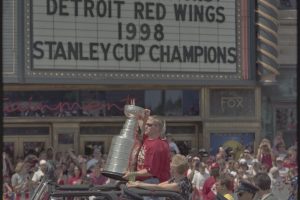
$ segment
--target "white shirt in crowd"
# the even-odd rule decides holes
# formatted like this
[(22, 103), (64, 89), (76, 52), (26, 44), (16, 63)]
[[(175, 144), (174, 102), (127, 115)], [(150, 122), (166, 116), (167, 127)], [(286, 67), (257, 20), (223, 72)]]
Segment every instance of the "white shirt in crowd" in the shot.
[(169, 142), (169, 148), (173, 150), (175, 150), (176, 154), (179, 154), (180, 152), (180, 151), (177, 145), (175, 145), (177, 144), (173, 142)]
[(194, 175), (192, 181), (193, 186), (197, 188), (198, 190), (202, 190), (203, 186), (204, 183), (206, 179), (210, 177), (209, 173), (205, 172), (203, 174), (196, 170), (195, 169)]
[(42, 171), (39, 167), (38, 171), (34, 172), (32, 179), (33, 182), (37, 182), (41, 181), (42, 177), (44, 176), (44, 172), (42, 172)]

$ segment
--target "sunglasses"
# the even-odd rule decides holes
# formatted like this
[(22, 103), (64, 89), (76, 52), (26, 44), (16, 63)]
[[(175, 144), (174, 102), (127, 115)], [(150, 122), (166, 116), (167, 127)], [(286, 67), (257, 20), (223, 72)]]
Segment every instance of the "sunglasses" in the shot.
[(154, 125), (156, 124), (154, 124), (146, 123), (146, 126), (151, 127)]

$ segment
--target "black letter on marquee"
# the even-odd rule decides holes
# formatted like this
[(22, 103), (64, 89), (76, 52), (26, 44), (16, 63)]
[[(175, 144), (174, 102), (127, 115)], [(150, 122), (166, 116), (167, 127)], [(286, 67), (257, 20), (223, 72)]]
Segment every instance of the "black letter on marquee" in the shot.
[(100, 46), (104, 54), (104, 60), (107, 60), (108, 52), (111, 44), (109, 42), (106, 47), (106, 49), (103, 43), (100, 43)]
[(206, 9), (206, 18), (208, 22), (213, 22), (215, 19), (215, 14), (211, 13), (210, 10), (214, 10), (215, 8), (212, 6), (208, 6)]
[(53, 45), (57, 44), (56, 43), (55, 41), (45, 41), (45, 44), (49, 46), (49, 59), (53, 59), (52, 56), (53, 51), (52, 46)]
[[(142, 12), (144, 9), (144, 8), (143, 4), (139, 2), (135, 2), (134, 7), (134, 11), (135, 19), (141, 18), (139, 19), (144, 19), (144, 17), (142, 13)], [(139, 13), (139, 18), (138, 16)]]
[[(56, 0), (47, 0), (47, 15), (51, 15), (55, 14), (57, 9), (57, 5)], [(53, 3), (53, 10), (50, 9), (51, 5), (50, 7), (50, 1), (54, 2)]]
[[(91, 0), (85, 0), (84, 7), (84, 15), (86, 18), (88, 10), (89, 12), (91, 17), (95, 17), (94, 16), (92, 9), (94, 8), (94, 2)], [(89, 2), (90, 6), (88, 6), (88, 4)]]
[(124, 4), (126, 2), (122, 1), (114, 1), (115, 4), (117, 4), (117, 18), (120, 18), (121, 16), (121, 4)]
[(159, 49), (159, 46), (157, 45), (152, 45), (149, 50), (149, 55), (151, 60), (157, 62), (159, 61), (159, 57), (155, 58), (153, 56), (154, 52), (153, 54), (153, 50), (154, 48)]
[(113, 55), (115, 59), (119, 61), (123, 60), (123, 56), (118, 57), (117, 53), (118, 51), (117, 52), (117, 47), (123, 48), (123, 45), (119, 43), (118, 43), (114, 45), (113, 50)]
[(56, 58), (61, 57), (65, 60), (66, 60), (66, 55), (62, 42), (58, 42), (56, 50), (54, 57), (54, 59), (58, 59)]
[(75, 49), (71, 42), (68, 42), (68, 59), (70, 60), (72, 59), (71, 57), (71, 53), (76, 61), (77, 59), (78, 61), (78, 42), (75, 42)]
[(99, 60), (99, 58), (98, 57), (94, 57), (94, 53), (97, 53), (97, 49), (94, 49), (94, 46), (98, 47), (98, 43), (90, 43), (90, 60)]
[(183, 8), (182, 5), (183, 4), (176, 5), (178, 4), (174, 4), (174, 8), (175, 16), (176, 21), (181, 21), (179, 20), (184, 21), (185, 21), (186, 11), (187, 6), (185, 3)]
[(33, 58), (38, 59), (42, 59), (44, 55), (44, 53), (42, 49), (37, 46), (39, 45), (43, 45), (43, 42), (39, 41), (35, 41), (37, 42), (34, 42), (33, 46), (33, 50), (36, 51), (40, 52), (40, 55), (38, 55), (34, 54), (34, 51), (33, 54)]
[(65, 0), (60, 0), (60, 5), (59, 10), (60, 12), (58, 13), (62, 16), (67, 16), (70, 14), (67, 12), (63, 12), (63, 8), (64, 9), (68, 7), (65, 5), (63, 5), (63, 1), (67, 1)]
[(190, 62), (194, 62), (194, 53), (193, 55), (194, 51), (194, 47), (192, 46), (189, 47), (189, 48), (185, 46), (183, 46), (183, 61), (186, 62), (186, 61)]
[(216, 20), (216, 22), (223, 23), (225, 21), (225, 17), (224, 13), (220, 12), (220, 10), (223, 10), (224, 12), (224, 7), (218, 7), (216, 10), (217, 15), (220, 16), (220, 20), (218, 17)]
[[(97, 6), (97, 13), (99, 17), (104, 17), (106, 14), (106, 7), (107, 9), (106, 4), (104, 1), (98, 1)], [(101, 7), (103, 7), (103, 10), (101, 14), (101, 11), (100, 7)]]
[(78, 16), (78, 2), (81, 2), (83, 0), (70, 0), (76, 3), (73, 5), (75, 5), (74, 8), (74, 15), (77, 16)]
[(228, 59), (228, 61), (227, 59), (228, 63), (236, 63), (236, 49), (234, 47), (230, 47), (228, 50), (228, 53), (231, 58), (232, 56), (232, 60)]

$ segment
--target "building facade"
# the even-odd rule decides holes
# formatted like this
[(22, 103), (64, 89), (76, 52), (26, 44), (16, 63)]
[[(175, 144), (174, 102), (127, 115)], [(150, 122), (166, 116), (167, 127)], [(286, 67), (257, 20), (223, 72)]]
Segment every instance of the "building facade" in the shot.
[(60, 151), (70, 148), (81, 154), (90, 154), (93, 146), (101, 146), (103, 153), (107, 153), (113, 136), (119, 134), (125, 119), (123, 107), (134, 99), (137, 105), (151, 109), (152, 114), (161, 115), (167, 122), (167, 132), (172, 134), (182, 153), (187, 154), (191, 149), (206, 148), (213, 154), (219, 146), (231, 146), (239, 153), (244, 147), (255, 149), (262, 137), (272, 139), (279, 131), (283, 132), (287, 145), (292, 145), (296, 137), (296, 71), (297, 67), (296, 38), (296, 1), (280, 1), (278, 12), (278, 37), (276, 43), (279, 53), (275, 58), (278, 63), (275, 70), (279, 72), (276, 78), (277, 82), (270, 85), (261, 84), (260, 77), (257, 73), (257, 40), (257, 2), (231, 0), (224, 3), (217, 3), (212, 1), (163, 3), (159, 1), (74, 1), (50, 0), (45, 1), (31, 0), (3, 0), (3, 78), (4, 82), (3, 101), (3, 131), (4, 143), (3, 147), (13, 158), (26, 156), (30, 151), (40, 152), (51, 146)]

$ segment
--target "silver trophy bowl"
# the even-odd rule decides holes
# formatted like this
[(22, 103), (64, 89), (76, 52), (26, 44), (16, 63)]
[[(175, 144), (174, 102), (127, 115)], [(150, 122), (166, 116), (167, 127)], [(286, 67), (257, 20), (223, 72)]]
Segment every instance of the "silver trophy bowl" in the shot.
[(134, 105), (125, 105), (124, 109), (124, 113), (127, 118), (118, 136), (113, 137), (110, 148), (107, 158), (105, 166), (102, 172), (102, 174), (110, 178), (118, 180), (123, 180), (122, 177), (127, 170), (130, 159), (131, 153), (134, 146), (134, 134), (138, 127), (138, 118), (144, 117), (144, 108), (139, 107)]

